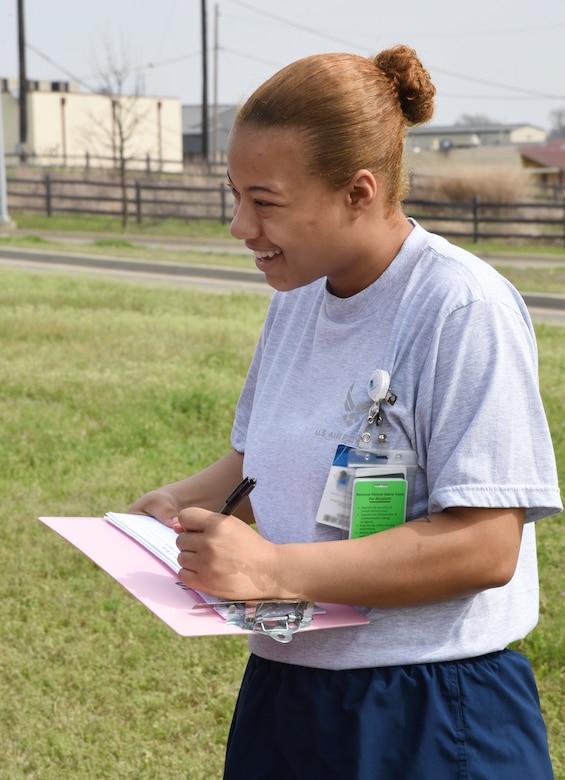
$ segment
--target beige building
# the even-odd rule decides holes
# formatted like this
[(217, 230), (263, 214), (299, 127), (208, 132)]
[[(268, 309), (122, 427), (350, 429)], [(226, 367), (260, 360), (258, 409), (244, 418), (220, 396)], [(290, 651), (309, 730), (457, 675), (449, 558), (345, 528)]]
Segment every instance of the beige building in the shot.
[[(28, 85), (27, 104), (27, 157), (33, 165), (76, 167), (117, 167), (121, 156), (126, 160), (128, 168), (173, 173), (182, 172), (182, 111), (179, 99), (138, 96), (115, 96), (81, 93), (73, 82), (47, 82), (29, 81)], [(0, 79), (4, 127), (4, 143), (8, 164), (20, 156), (18, 80)]]
[(415, 151), (428, 150), (447, 152), (452, 149), (487, 147), (498, 146), (516, 146), (531, 143), (541, 144), (546, 140), (547, 134), (543, 129), (527, 123), (522, 124), (462, 125), (437, 126), (426, 125), (409, 129), (407, 140), (407, 147)]

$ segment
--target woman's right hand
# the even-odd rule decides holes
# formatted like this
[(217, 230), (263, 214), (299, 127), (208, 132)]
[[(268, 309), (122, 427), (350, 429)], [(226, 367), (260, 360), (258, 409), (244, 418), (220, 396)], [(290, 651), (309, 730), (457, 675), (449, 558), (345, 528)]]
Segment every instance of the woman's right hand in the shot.
[(145, 494), (129, 507), (128, 512), (134, 514), (140, 514), (152, 516), (156, 518), (165, 525), (171, 527), (177, 520), (181, 508), (172, 492), (165, 487), (162, 487), (151, 491)]

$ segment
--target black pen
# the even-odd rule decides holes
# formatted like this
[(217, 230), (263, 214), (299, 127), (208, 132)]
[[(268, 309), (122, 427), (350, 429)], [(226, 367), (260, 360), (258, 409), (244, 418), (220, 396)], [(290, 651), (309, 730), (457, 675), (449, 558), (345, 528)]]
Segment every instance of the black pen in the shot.
[(224, 515), (229, 515), (233, 513), (233, 511), (240, 502), (249, 495), (256, 485), (256, 478), (245, 477), (242, 481), (233, 491), (228, 497), (225, 502), (225, 504), (220, 513)]

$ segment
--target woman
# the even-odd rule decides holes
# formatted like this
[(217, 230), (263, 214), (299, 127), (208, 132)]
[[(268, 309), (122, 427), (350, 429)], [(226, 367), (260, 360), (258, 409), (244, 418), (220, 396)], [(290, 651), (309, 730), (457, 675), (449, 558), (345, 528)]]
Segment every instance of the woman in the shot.
[[(561, 510), (551, 443), (537, 385), (537, 358), (534, 331), (520, 295), (490, 267), (405, 218), (401, 206), (405, 185), (402, 164), (405, 127), (431, 119), (435, 89), (413, 50), (399, 45), (371, 59), (345, 54), (312, 56), (288, 66), (255, 91), (238, 114), (228, 145), (229, 180), (234, 194), (233, 236), (245, 241), (275, 292), (235, 416), (231, 452), (203, 472), (145, 495), (131, 508), (177, 527), (181, 581), (191, 587), (225, 598), (299, 598), (360, 606), (370, 619), (370, 626), (298, 633), (288, 645), (257, 634), (250, 637), (251, 656), (240, 693), (227, 750), (225, 778), (384, 778), (388, 780), (550, 778), (552, 773), (535, 684), (527, 660), (506, 647), (529, 632), (537, 620), (537, 576), (533, 522)], [(332, 471), (337, 445), (348, 454), (347, 479), (356, 476), (355, 455), (414, 463), (393, 476), (409, 487), (401, 510), (385, 530), (354, 538), (319, 509), (332, 499)], [(257, 488), (238, 516), (257, 524), (260, 535), (233, 516), (218, 515), (224, 498), (245, 473), (257, 477)]]

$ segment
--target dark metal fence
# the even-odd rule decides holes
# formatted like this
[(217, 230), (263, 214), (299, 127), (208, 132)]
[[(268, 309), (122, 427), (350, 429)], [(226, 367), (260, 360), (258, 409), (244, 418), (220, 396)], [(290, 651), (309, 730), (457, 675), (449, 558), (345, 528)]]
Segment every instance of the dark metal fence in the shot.
[[(434, 230), (448, 237), (477, 241), (488, 239), (513, 239), (565, 245), (565, 199), (541, 201), (506, 203), (487, 202), (475, 197), (472, 201), (462, 202), (410, 199), (405, 202), (405, 212), (429, 229)], [(35, 212), (51, 216), (55, 214), (121, 215), (123, 203), (120, 184), (111, 180), (93, 180), (61, 178), (49, 174), (36, 178), (9, 177), (7, 183), (8, 207), (13, 214)], [(202, 186), (185, 186), (175, 183), (159, 183), (137, 180), (127, 184), (126, 197), (129, 217), (140, 223), (145, 220), (178, 219), (186, 221), (205, 220), (227, 222), (231, 215), (231, 198), (223, 181)]]
[[(59, 214), (74, 214), (106, 216), (122, 216), (123, 196), (120, 183), (112, 180), (97, 181), (60, 178), (48, 174), (39, 178), (9, 177), (7, 181), (8, 206), (11, 213), (41, 213), (48, 216)], [(199, 186), (184, 186), (173, 183), (161, 184), (136, 180), (128, 183), (126, 187), (126, 202), (129, 216), (141, 223), (144, 219), (153, 220), (159, 219), (204, 220), (219, 221), (223, 224), (229, 220), (228, 190), (223, 181), (215, 185)]]
[(469, 202), (457, 202), (409, 199), (405, 203), (405, 211), (427, 227), (438, 232), (447, 237), (468, 239), (476, 242), (487, 239), (497, 239), (524, 240), (544, 243), (565, 245), (565, 197), (560, 201), (555, 200), (505, 203), (483, 201), (477, 195)]

